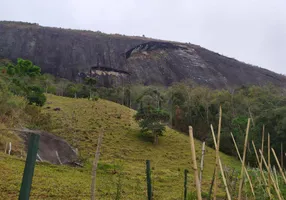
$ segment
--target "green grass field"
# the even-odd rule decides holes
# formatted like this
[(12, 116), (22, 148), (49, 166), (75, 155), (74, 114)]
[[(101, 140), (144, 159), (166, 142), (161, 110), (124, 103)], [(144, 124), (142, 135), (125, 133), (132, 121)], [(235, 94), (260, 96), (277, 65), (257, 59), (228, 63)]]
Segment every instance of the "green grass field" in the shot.
[[(90, 199), (91, 169), (91, 164), (93, 160), (96, 149), (98, 136), (101, 131), (104, 131), (104, 135), (97, 179), (97, 190), (96, 194), (99, 199), (146, 199), (145, 160), (147, 159), (151, 160), (154, 199), (162, 200), (183, 199), (184, 168), (189, 170), (189, 191), (195, 191), (189, 141), (188, 136), (168, 128), (164, 136), (159, 138), (159, 145), (156, 146), (140, 137), (138, 124), (133, 120), (134, 111), (128, 108), (106, 100), (90, 101), (83, 99), (76, 99), (47, 95), (48, 99), (46, 106), (43, 107), (43, 111), (52, 114), (53, 128), (51, 132), (66, 139), (70, 144), (78, 148), (80, 154), (84, 161), (84, 168), (74, 168), (66, 166), (58, 166), (45, 163), (37, 163), (35, 170), (31, 195), (31, 199)], [(24, 164), (24, 159), (14, 156), (9, 156), (0, 152), (0, 199), (17, 199), (20, 187)], [(202, 185), (204, 194), (208, 193), (215, 165), (215, 153), (213, 149), (207, 147), (205, 157), (205, 166)], [(239, 169), (239, 162), (234, 158), (221, 154), (222, 161), (224, 165), (229, 167)], [(197, 161), (200, 162), (201, 148), (201, 142), (196, 141), (196, 145)], [(220, 184), (220, 195), (224, 196), (223, 184)], [(57, 106), (62, 111), (53, 111)], [(46, 109), (47, 105), (52, 108)]]

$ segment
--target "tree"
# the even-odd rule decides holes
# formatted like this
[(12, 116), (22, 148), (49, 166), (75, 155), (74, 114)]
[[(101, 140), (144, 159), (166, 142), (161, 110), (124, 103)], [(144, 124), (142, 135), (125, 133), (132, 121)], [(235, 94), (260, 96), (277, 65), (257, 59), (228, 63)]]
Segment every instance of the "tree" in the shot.
[(91, 100), (93, 96), (93, 92), (96, 90), (95, 87), (96, 82), (97, 82), (95, 78), (87, 77), (89, 78), (85, 78), (85, 84), (89, 86), (89, 91), (90, 95), (89, 93), (89, 97)]
[(48, 93), (50, 91), (54, 92), (55, 90), (56, 89), (52, 89), (52, 90), (50, 89), (54, 87), (53, 84), (55, 81), (55, 77), (53, 75), (49, 74), (43, 74), (40, 79), (41, 85), (43, 85), (44, 89), (45, 89), (45, 93)]
[(28, 60), (24, 60), (20, 58), (17, 59), (17, 63), (16, 65), (10, 64), (8, 64), (7, 69), (7, 74), (9, 74), (11, 76), (16, 76), (21, 77), (25, 76), (32, 77), (40, 76), (41, 75), (41, 71), (40, 67), (39, 67), (35, 65), (30, 61)]
[(165, 111), (160, 108), (155, 108), (149, 104), (145, 107), (143, 106), (143, 102), (141, 102), (139, 111), (134, 115), (135, 120), (139, 122), (139, 125), (141, 129), (141, 133), (146, 134), (150, 134), (152, 135), (154, 144), (157, 145), (158, 143), (158, 137), (163, 135), (163, 134), (165, 130), (165, 123), (168, 122), (169, 118), (169, 114)]
[(36, 85), (32, 85), (34, 86), (29, 86), (28, 89), (27, 98), (29, 102), (29, 104), (36, 104), (38, 106), (43, 106), (46, 101), (46, 97), (45, 97), (43, 89)]
[(39, 106), (43, 106), (46, 100), (46, 98), (44, 94), (44, 90), (41, 88), (39, 83), (41, 78), (41, 71), (40, 67), (36, 66), (32, 62), (28, 60), (24, 60), (19, 58), (16, 64), (9, 63), (3, 67), (2, 68), (2, 73), (8, 83), (9, 90), (14, 94), (26, 97), (29, 102), (29, 104), (34, 104), (34, 103)]
[(65, 94), (70, 97), (72, 97), (77, 98), (78, 96), (78, 92), (81, 90), (82, 86), (83, 85), (70, 83), (67, 87), (66, 90)]

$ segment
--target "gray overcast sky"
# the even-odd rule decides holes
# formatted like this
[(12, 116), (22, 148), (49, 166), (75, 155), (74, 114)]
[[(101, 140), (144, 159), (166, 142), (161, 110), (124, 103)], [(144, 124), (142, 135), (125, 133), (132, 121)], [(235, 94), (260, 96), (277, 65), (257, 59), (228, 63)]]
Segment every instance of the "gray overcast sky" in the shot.
[(108, 33), (117, 33), (129, 35), (144, 35), (154, 38), (185, 42), (190, 42), (239, 60), (266, 68), (276, 72), (286, 74), (286, 0), (235, 0), (161, 0), (51, 0), (47, 1), (35, 0), (0, 0), (0, 20), (9, 20), (35, 22), (45, 26), (49, 26), (80, 29), (97, 30)]

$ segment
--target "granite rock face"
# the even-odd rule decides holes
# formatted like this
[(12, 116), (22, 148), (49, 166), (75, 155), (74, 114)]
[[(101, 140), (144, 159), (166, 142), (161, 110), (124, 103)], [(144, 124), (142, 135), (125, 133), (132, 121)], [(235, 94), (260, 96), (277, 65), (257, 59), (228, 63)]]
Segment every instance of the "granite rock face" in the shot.
[[(196, 45), (190, 44), (163, 41), (142, 37), (133, 37), (114, 34), (110, 35), (98, 32), (45, 27), (34, 24), (19, 22), (0, 22), (0, 58), (7, 58), (15, 61), (19, 57), (32, 60), (35, 64), (41, 67), (43, 72), (49, 73), (72, 80), (78, 80), (78, 73), (88, 73), (93, 66), (108, 68), (108, 73), (102, 72), (99, 79), (103, 79), (106, 85), (110, 86), (114, 83), (119, 84), (127, 81), (133, 84), (138, 83), (148, 85), (155, 84), (166, 85), (186, 79), (190, 79), (199, 84), (207, 85), (216, 88), (226, 88), (250, 84), (260, 85), (270, 82), (276, 85), (284, 86), (286, 83), (285, 77), (265, 69), (249, 65), (231, 58), (226, 57)], [(127, 76), (115, 76), (121, 71), (131, 73)], [(113, 68), (115, 73), (111, 73)], [(120, 79), (115, 81), (111, 79)]]

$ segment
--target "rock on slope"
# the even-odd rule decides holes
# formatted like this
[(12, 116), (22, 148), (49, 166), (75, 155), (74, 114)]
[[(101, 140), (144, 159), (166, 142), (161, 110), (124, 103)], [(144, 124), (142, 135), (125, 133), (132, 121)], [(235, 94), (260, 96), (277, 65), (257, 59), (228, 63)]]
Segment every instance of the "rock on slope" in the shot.
[(70, 146), (68, 142), (67, 142), (61, 138), (50, 133), (43, 131), (38, 131), (26, 129), (18, 129), (20, 130), (16, 130), (23, 139), (25, 144), (25, 148), (27, 152), (28, 148), (29, 138), (32, 132), (40, 135), (39, 144), (38, 154), (37, 159), (49, 162), (53, 164), (59, 164), (76, 165), (78, 160), (77, 155), (74, 149)]
[[(34, 24), (18, 22), (0, 22), (0, 58), (7, 58), (13, 60), (19, 57), (32, 60), (46, 72), (73, 80), (77, 78), (79, 72), (88, 72), (91, 66), (103, 66), (119, 70), (129, 71), (131, 75), (124, 79), (133, 83), (139, 83), (148, 85), (155, 84), (169, 85), (173, 82), (190, 79), (197, 83), (207, 85), (216, 88), (225, 88), (244, 85), (242, 84), (263, 84), (270, 82), (276, 85), (284, 86), (286, 82), (285, 77), (265, 69), (249, 65), (213, 52), (196, 45), (173, 42), (168, 42), (141, 37), (129, 37), (116, 34), (110, 35), (99, 32), (93, 32), (89, 31), (44, 27)], [(110, 83), (113, 75), (105, 75)]]

